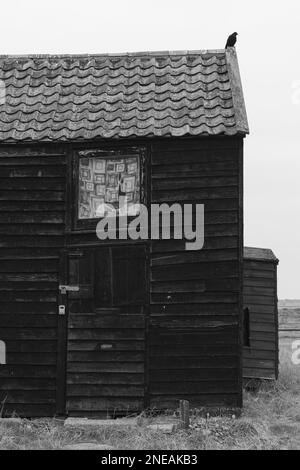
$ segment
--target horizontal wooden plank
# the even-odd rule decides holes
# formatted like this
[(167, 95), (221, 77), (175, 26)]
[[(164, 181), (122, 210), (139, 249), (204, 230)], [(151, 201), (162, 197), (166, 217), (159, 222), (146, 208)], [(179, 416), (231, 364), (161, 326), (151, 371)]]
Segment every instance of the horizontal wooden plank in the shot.
[(257, 278), (253, 277), (254, 278), (249, 277), (245, 277), (244, 281), (244, 285), (245, 289), (248, 288), (258, 288), (262, 289), (267, 288), (273, 288), (274, 290), (274, 280), (272, 279)]
[(33, 315), (29, 313), (26, 315), (21, 315), (13, 313), (7, 314), (1, 313), (0, 318), (0, 327), (7, 327), (5, 328), (11, 327), (17, 330), (30, 327), (39, 329), (44, 328), (49, 328), (57, 326), (57, 318), (47, 315), (41, 315), (37, 318), (35, 314)]
[(36, 379), (41, 378), (56, 379), (57, 371), (56, 364), (51, 366), (52, 365), (30, 365), (26, 364), (18, 365), (11, 365), (7, 364), (5, 365), (1, 365), (0, 370), (0, 376), (8, 379), (13, 378), (17, 378)]
[(18, 283), (29, 282), (33, 283), (34, 282), (57, 282), (58, 280), (58, 274), (57, 272), (35, 273), (23, 273), (19, 271), (20, 272), (10, 273), (0, 273), (0, 281), (3, 282), (14, 282)]
[(55, 404), (28, 404), (6, 403), (3, 410), (3, 417), (13, 417), (17, 416), (23, 418), (53, 417), (55, 413)]
[(68, 374), (73, 373), (107, 373), (121, 374), (130, 373), (144, 373), (144, 362), (128, 362), (122, 361), (124, 362), (68, 362)]
[(6, 360), (8, 365), (19, 365), (23, 364), (36, 365), (43, 365), (41, 364), (50, 365), (54, 365), (57, 361), (57, 357), (56, 353), (28, 352), (20, 352), (15, 353), (8, 350), (6, 353)]
[(76, 373), (68, 371), (67, 378), (67, 383), (70, 385), (76, 384), (89, 385), (93, 384), (98, 386), (103, 385), (107, 385), (111, 384), (116, 385), (144, 385), (144, 374), (138, 372), (134, 373), (122, 372), (97, 372), (99, 373), (91, 372), (84, 372), (84, 371)]
[(270, 301), (272, 298), (274, 303), (275, 293), (275, 286), (271, 287), (259, 286), (249, 286), (244, 284), (244, 293), (245, 297), (254, 296), (267, 296)]
[(266, 261), (253, 260), (245, 259), (245, 271), (248, 272), (252, 271), (252, 270), (256, 271), (257, 270), (261, 270), (275, 272), (276, 270), (274, 264), (275, 263), (265, 262)]
[(69, 329), (78, 328), (83, 328), (87, 329), (89, 327), (94, 329), (97, 328), (110, 328), (115, 329), (126, 328), (139, 329), (144, 328), (145, 324), (145, 317), (142, 315), (119, 315), (111, 313), (110, 315), (72, 315), (69, 319)]
[(183, 357), (187, 358), (192, 357), (214, 356), (218, 355), (229, 356), (236, 353), (237, 348), (236, 344), (214, 344), (192, 345), (188, 343), (181, 343), (180, 348), (176, 345), (169, 345), (166, 348), (166, 344), (162, 343), (161, 345), (155, 345), (151, 344), (150, 353), (150, 357), (160, 357), (163, 355), (166, 357)]
[(188, 292), (192, 293), (197, 292), (195, 293), (207, 292), (211, 293), (218, 292), (239, 292), (239, 283), (238, 279), (219, 279), (217, 280), (204, 280), (200, 281), (196, 280), (184, 281), (152, 281), (150, 287), (152, 293), (181, 293)]
[(159, 395), (155, 396), (150, 396), (150, 408), (161, 410), (171, 410), (178, 409), (179, 405), (179, 400), (185, 399), (189, 401), (191, 407), (201, 407), (205, 406), (216, 407), (233, 407), (238, 406), (239, 402), (239, 395), (238, 391), (234, 393), (217, 393), (199, 394), (201, 393), (193, 394), (182, 394), (178, 393), (172, 397)]
[(228, 356), (208, 356), (190, 357), (188, 361), (184, 358), (178, 357), (174, 358), (170, 357), (164, 357), (157, 358), (155, 357), (151, 358), (150, 365), (150, 370), (157, 369), (163, 370), (176, 369), (193, 369), (208, 368), (210, 369), (214, 367), (218, 368), (222, 367), (227, 368), (225, 367), (233, 368), (237, 367), (238, 359), (238, 349), (236, 355)]
[(140, 398), (130, 397), (113, 397), (105, 398), (101, 397), (97, 398), (73, 397), (75, 398), (67, 398), (67, 410), (71, 412), (74, 411), (80, 411), (84, 415), (86, 411), (106, 411), (113, 410), (114, 412), (121, 411), (127, 412), (132, 411), (141, 411), (144, 406), (144, 400)]
[(95, 350), (93, 351), (68, 351), (68, 361), (75, 362), (137, 362), (142, 362), (145, 360), (145, 356), (144, 352), (138, 351), (119, 351), (115, 350), (111, 351), (103, 350), (101, 351)]
[(253, 331), (255, 332), (250, 331), (250, 344), (252, 344), (252, 340), (255, 341), (259, 340), (266, 341), (275, 341), (277, 333), (261, 331)]
[(250, 321), (250, 328), (251, 334), (255, 335), (255, 332), (276, 333), (277, 330), (275, 322), (273, 323), (266, 323)]
[(2, 377), (0, 383), (0, 391), (21, 390), (23, 391), (28, 390), (34, 391), (32, 390), (55, 390), (55, 380), (44, 377), (34, 378), (16, 378), (14, 377), (6, 378)]
[(249, 368), (255, 368), (270, 369), (274, 369), (275, 367), (275, 359), (255, 358), (251, 357), (247, 357), (244, 361), (244, 367)]
[(158, 395), (163, 396), (161, 395), (169, 396), (181, 394), (186, 395), (191, 395), (211, 393), (220, 393), (221, 390), (224, 393), (236, 393), (238, 390), (238, 383), (237, 379), (235, 380), (225, 380), (221, 382), (219, 381), (213, 382), (215, 381), (190, 382), (186, 381), (182, 382), (177, 381), (167, 382), (169, 383), (161, 382), (152, 382), (150, 385), (150, 392), (151, 396)]
[(54, 190), (55, 191), (63, 191), (65, 188), (65, 178), (61, 177), (53, 178), (43, 178), (39, 177), (35, 178), (28, 177), (22, 178), (4, 178), (0, 172), (0, 188), (5, 188), (6, 191), (24, 191), (31, 190), (29, 191), (37, 190), (42, 192)]
[(24, 213), (30, 212), (40, 214), (46, 212), (53, 212), (57, 211), (61, 212), (65, 210), (65, 201), (53, 201), (49, 200), (43, 201), (10, 200), (8, 201), (0, 201), (0, 211), (6, 212), (10, 212), (21, 211)]
[(274, 351), (275, 343), (275, 337), (269, 338), (264, 335), (263, 336), (259, 338), (253, 337), (252, 338), (250, 342), (251, 346), (251, 349), (256, 349), (268, 351)]
[(150, 259), (151, 263), (151, 266), (167, 266), (179, 264), (189, 264), (212, 261), (215, 262), (227, 261), (231, 261), (238, 260), (238, 251), (236, 246), (236, 249), (228, 249), (212, 250), (204, 251), (206, 250), (194, 251), (184, 251), (180, 253), (156, 254), (152, 254)]
[(266, 305), (273, 306), (275, 301), (274, 296), (274, 295), (249, 295), (246, 290), (246, 292), (244, 294), (244, 303), (249, 304), (254, 304), (258, 306), (261, 305)]
[(261, 314), (259, 315), (267, 314), (269, 315), (270, 314), (274, 316), (276, 313), (276, 306), (274, 305), (258, 305), (250, 303), (248, 303), (244, 301), (244, 307), (249, 307), (251, 314), (251, 315), (256, 314)]
[(67, 395), (69, 400), (72, 397), (81, 397), (85, 399), (89, 397), (93, 398), (100, 397), (114, 398), (115, 397), (120, 399), (123, 397), (129, 397), (144, 398), (144, 386), (140, 386), (131, 384), (124, 385), (114, 384), (107, 384), (109, 385), (100, 384), (94, 385), (89, 383), (81, 384), (75, 384), (73, 383), (67, 387)]
[(33, 353), (38, 352), (44, 353), (43, 352), (49, 353), (47, 352), (56, 352), (57, 348), (57, 342), (53, 340), (22, 340), (10, 340), (6, 341), (6, 349), (12, 353), (15, 352), (22, 352), (26, 353), (29, 352)]
[[(185, 251), (185, 240), (152, 240), (150, 245), (151, 249), (151, 257), (154, 254), (160, 253), (164, 254), (181, 252)], [(204, 246), (202, 250), (204, 252), (211, 250), (216, 250), (233, 249), (238, 246), (238, 237), (227, 236), (221, 237), (212, 237), (205, 236)]]
[(41, 260), (37, 260), (33, 259), (29, 260), (24, 260), (18, 259), (20, 260), (1, 260), (0, 265), (0, 272), (3, 273), (58, 273), (58, 259), (51, 260), (53, 259), (47, 260), (48, 259)]
[(1, 235), (0, 240), (0, 248), (10, 248), (15, 247), (30, 248), (51, 247), (62, 248), (64, 245), (64, 237), (62, 234), (59, 236), (53, 235), (49, 236), (47, 233), (43, 235), (39, 234), (39, 235), (35, 234), (34, 237), (31, 235), (18, 234)]
[(235, 329), (213, 329), (209, 331), (193, 330), (181, 331), (158, 328), (151, 328), (149, 340), (150, 341), (151, 349), (154, 350), (155, 346), (161, 347), (165, 347), (165, 349), (179, 348), (180, 350), (187, 345), (191, 347), (197, 347), (201, 344), (201, 347), (217, 347), (220, 345), (227, 347), (239, 344)]
[[(56, 339), (57, 335), (57, 331), (56, 328), (49, 328), (36, 326), (32, 327), (24, 327), (18, 328), (15, 326), (8, 327), (2, 326), (1, 329), (1, 339), (5, 341), (8, 340), (16, 340), (20, 339), (27, 340), (27, 339), (32, 340), (39, 340)], [(2, 316), (0, 315), (0, 321)], [(57, 318), (54, 315), (53, 318)], [(37, 319), (41, 319), (38, 316)], [(26, 317), (26, 315), (23, 316)]]
[(174, 292), (172, 293), (151, 293), (151, 304), (161, 304), (165, 303), (166, 305), (175, 304), (209, 304), (207, 303), (216, 304), (220, 303), (223, 304), (232, 304), (237, 303), (239, 298), (238, 293), (229, 293), (219, 292), (209, 293), (205, 292), (193, 293), (195, 292), (181, 293)]
[(238, 170), (238, 163), (237, 159), (224, 161), (203, 161), (194, 159), (192, 162), (184, 162), (182, 161), (174, 163), (166, 163), (163, 161), (159, 164), (152, 165), (152, 179), (160, 178), (171, 179), (175, 176), (179, 175), (183, 177), (194, 175), (197, 177), (206, 176), (214, 176), (235, 175)]
[(243, 355), (243, 361), (245, 365), (248, 359), (262, 359), (275, 360), (275, 343), (274, 345), (274, 351), (270, 350), (264, 351), (266, 350), (260, 350), (252, 348), (244, 348)]
[(3, 260), (39, 260), (37, 259), (44, 260), (48, 260), (50, 259), (55, 260), (59, 260), (59, 251), (56, 249), (51, 247), (49, 248), (45, 247), (43, 248), (39, 248), (31, 249), (33, 248), (14, 247), (9, 248), (0, 249), (0, 259)]
[(21, 190), (17, 191), (13, 190), (0, 190), (0, 201), (16, 201), (20, 200), (33, 201), (33, 202), (38, 201), (63, 201), (65, 197), (65, 192), (60, 190), (56, 191), (52, 190), (51, 191), (47, 190), (43, 191), (37, 190), (39, 191), (29, 190)]
[(206, 381), (221, 382), (227, 380), (236, 380), (238, 376), (238, 368), (224, 368), (223, 367), (210, 369), (208, 368), (202, 369), (204, 368), (166, 370), (150, 370), (150, 383), (161, 383), (180, 382), (196, 382), (201, 383)]
[(167, 142), (153, 142), (152, 165), (160, 164), (164, 163), (170, 165), (177, 163), (194, 163), (201, 162), (206, 163), (219, 162), (223, 162), (225, 168), (226, 166), (226, 162), (237, 160), (237, 144), (235, 143), (230, 144), (221, 142), (214, 140), (212, 149), (212, 142), (208, 143), (198, 141), (193, 143), (189, 142), (188, 147), (185, 141), (179, 142), (181, 141), (172, 142), (169, 138)]
[(201, 164), (190, 163), (192, 164), (177, 164), (173, 166), (167, 165), (158, 165), (152, 166), (152, 182), (163, 181), (169, 181), (175, 179), (202, 179), (207, 180), (210, 178), (232, 178), (230, 179), (238, 178), (238, 172), (235, 162), (229, 162), (229, 168), (224, 169), (224, 165), (217, 162), (214, 169), (214, 165)]
[(274, 271), (258, 269), (254, 270), (250, 270), (244, 269), (244, 278), (247, 283), (248, 281), (248, 279), (257, 279), (272, 280), (274, 283), (275, 277), (275, 273)]
[(55, 404), (55, 394), (53, 391), (43, 390), (36, 391), (34, 390), (23, 390), (19, 391), (13, 390), (7, 390), (4, 392), (0, 392), (0, 404), (2, 401), (6, 404), (49, 404)]
[(29, 235), (37, 236), (42, 235), (53, 236), (63, 234), (64, 228), (64, 224), (46, 224), (48, 223), (40, 224), (18, 224), (16, 223), (7, 225), (7, 224), (0, 224), (0, 235), (20, 235), (24, 236)]
[(213, 261), (211, 262), (207, 262), (192, 264), (182, 264), (178, 266), (174, 266), (171, 270), (168, 266), (156, 266), (151, 268), (151, 280), (156, 281), (172, 280), (176, 281), (181, 280), (188, 280), (199, 279), (197, 280), (207, 279), (232, 278), (237, 276), (239, 265), (238, 261), (229, 261), (217, 262)]
[[(154, 203), (172, 202), (189, 201), (201, 201), (205, 199), (215, 199), (238, 198), (238, 188), (234, 186), (232, 187), (226, 187), (195, 189), (178, 189), (173, 191), (171, 190), (158, 190), (152, 191), (152, 197), (151, 202)], [(1, 192), (0, 197), (1, 199)]]
[(22, 165), (14, 167), (2, 166), (2, 159), (0, 159), (1, 173), (1, 178), (50, 178), (65, 177), (66, 172), (64, 163), (57, 165), (47, 164), (49, 165), (33, 164), (32, 161), (27, 165), (29, 166), (24, 166), (25, 160), (22, 161)]
[[(37, 288), (36, 291), (22, 290), (17, 291), (13, 290), (7, 290), (5, 296), (5, 301), (22, 303), (31, 302), (29, 303), (40, 302), (48, 302), (52, 303), (57, 301), (58, 290), (52, 291), (39, 291)], [(3, 302), (0, 296), (0, 309)], [(4, 290), (2, 288), (0, 286), (0, 290)]]
[[(0, 154), (0, 163), (4, 160), (8, 159), (11, 163), (16, 161), (12, 160), (12, 159), (21, 157), (25, 162), (33, 157), (35, 159), (39, 158), (41, 162), (48, 161), (54, 161), (57, 157), (60, 161), (65, 158), (66, 153), (66, 149), (63, 145), (59, 144), (52, 145), (46, 144), (42, 145), (41, 143), (35, 144), (29, 144), (23, 145), (10, 145), (1, 145)], [(36, 163), (39, 163), (38, 159)]]
[(250, 321), (255, 323), (259, 322), (258, 323), (262, 322), (263, 323), (273, 324), (273, 326), (276, 322), (276, 316), (274, 312), (272, 313), (257, 313), (250, 310)]
[(125, 328), (120, 330), (116, 329), (106, 328), (87, 328), (81, 327), (74, 329), (76, 328), (69, 329), (68, 336), (69, 340), (80, 340), (101, 341), (105, 342), (107, 341), (130, 340), (144, 340), (145, 334), (145, 329), (137, 329)]
[(114, 340), (109, 342), (101, 341), (102, 342), (97, 341), (83, 340), (80, 339), (76, 340), (68, 340), (68, 350), (71, 351), (96, 351), (94, 350), (100, 351), (103, 349), (107, 348), (114, 351), (131, 351), (138, 350), (143, 351), (145, 348), (144, 340)]
[(243, 376), (244, 378), (263, 379), (267, 379), (265, 380), (271, 379), (275, 379), (275, 368), (271, 369), (255, 368), (244, 367), (246, 368), (243, 368)]
[(17, 298), (19, 292), (27, 292), (30, 299), (31, 291), (34, 295), (36, 291), (40, 295), (44, 295), (40, 292), (44, 292), (46, 296), (48, 292), (58, 292), (58, 282), (56, 281), (49, 282), (45, 281), (37, 282), (36, 280), (22, 281), (17, 281), (13, 280), (9, 281), (4, 281), (2, 280), (0, 284), (0, 292), (13, 292)]
[(211, 304), (213, 303), (193, 304), (173, 304), (165, 302), (161, 304), (151, 304), (150, 307), (151, 317), (158, 316), (165, 316), (167, 320), (171, 320), (171, 316), (175, 316), (174, 321), (178, 322), (181, 315), (187, 323), (187, 325), (192, 322), (193, 326), (198, 317), (200, 322), (205, 321), (204, 317), (209, 316), (212, 321), (215, 315), (220, 322), (220, 316), (228, 316), (232, 319), (233, 316), (238, 314), (238, 307), (237, 303), (228, 304), (228, 303), (219, 303)]
[(57, 305), (55, 301), (55, 303), (45, 302), (1, 302), (0, 307), (1, 305), (1, 311), (5, 314), (12, 314), (16, 313), (21, 314), (30, 314), (34, 313), (38, 315), (45, 314), (53, 315), (57, 314)]
[(206, 176), (202, 175), (197, 177), (194, 173), (193, 177), (189, 175), (188, 177), (178, 173), (177, 175), (173, 175), (173, 178), (167, 179), (163, 177), (158, 179), (159, 178), (152, 179), (152, 191), (158, 191), (167, 190), (172, 191), (177, 190), (188, 189), (186, 190), (205, 188), (212, 188), (214, 189), (220, 187), (224, 188), (238, 186), (238, 176), (210, 176)]
[(5, 211), (0, 212), (1, 216), (1, 224), (63, 224), (65, 221), (65, 213), (62, 211), (59, 212), (57, 211), (37, 212), (37, 211), (32, 212), (28, 211), (24, 212), (20, 212), (19, 208), (18, 211), (9, 211), (3, 212)]

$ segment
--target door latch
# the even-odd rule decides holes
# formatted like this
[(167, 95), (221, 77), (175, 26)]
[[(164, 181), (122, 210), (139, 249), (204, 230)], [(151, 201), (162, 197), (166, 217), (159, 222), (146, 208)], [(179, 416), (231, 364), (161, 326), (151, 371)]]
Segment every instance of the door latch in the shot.
[(59, 315), (65, 315), (65, 305), (59, 305), (59, 312), (58, 310)]
[(79, 290), (79, 286), (69, 285), (59, 285), (59, 287), (60, 293), (65, 295), (68, 292), (78, 292)]

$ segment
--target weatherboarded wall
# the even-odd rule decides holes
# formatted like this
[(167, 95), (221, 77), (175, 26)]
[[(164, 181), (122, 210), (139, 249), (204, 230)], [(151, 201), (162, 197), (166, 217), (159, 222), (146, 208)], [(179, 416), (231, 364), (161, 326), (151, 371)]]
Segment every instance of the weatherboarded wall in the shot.
[(0, 148), (0, 338), (6, 342), (7, 350), (7, 365), (0, 365), (0, 400), (3, 404), (3, 411), (7, 415), (13, 412), (25, 416), (46, 416), (55, 414), (57, 346), (57, 303), (59, 252), (64, 240), (65, 194), (65, 157), (61, 149), (48, 147), (11, 146)]
[(239, 331), (240, 326), (242, 250), (242, 143), (237, 139), (213, 139), (207, 140), (155, 143), (152, 147), (151, 201), (155, 203), (201, 203), (205, 205), (205, 248), (198, 252), (185, 250), (185, 244), (181, 241), (152, 241), (151, 246), (151, 258), (149, 368), (149, 402), (151, 407), (166, 408), (175, 406), (180, 398), (189, 399), (193, 405), (241, 405), (241, 361)]
[[(146, 246), (147, 289), (142, 315), (123, 312), (121, 320), (105, 330), (109, 340), (120, 346), (116, 354), (109, 351), (80, 350), (97, 372), (105, 374), (110, 366), (114, 372), (113, 385), (119, 385), (120, 395), (112, 395), (109, 381), (96, 382), (91, 370), (91, 398), (99, 382), (103, 406), (112, 409), (117, 401), (124, 407), (117, 411), (127, 413), (133, 400), (135, 412), (145, 407), (166, 408), (176, 406), (180, 398), (189, 399), (193, 405), (242, 405), (241, 345), (242, 271), (242, 138), (213, 138), (205, 139), (159, 139), (137, 142), (147, 149), (147, 200), (156, 203), (200, 203), (205, 205), (205, 248), (198, 252), (186, 252), (184, 241), (155, 240)], [(58, 334), (58, 284), (62, 281), (60, 255), (62, 249), (68, 254), (82, 248), (86, 250), (105, 245), (97, 239), (94, 229), (79, 233), (65, 230), (65, 220), (71, 220), (70, 182), (67, 178), (71, 162), (69, 147), (14, 145), (0, 148), (0, 259), (0, 313), (1, 339), (7, 343), (7, 364), (0, 367), (0, 400), (5, 403), (5, 414), (15, 412), (22, 416), (50, 416), (65, 409), (63, 394), (68, 379), (68, 406), (77, 414), (86, 412), (76, 397), (86, 397), (81, 383), (73, 383), (74, 373), (78, 373), (77, 345), (86, 339), (87, 326), (94, 335), (98, 327), (101, 342), (101, 329), (106, 321), (104, 317), (96, 319), (96, 326), (83, 320), (88, 310), (78, 310), (69, 317), (68, 341)], [(119, 367), (126, 355), (132, 369), (138, 376), (138, 383), (132, 383), (134, 397), (126, 392), (126, 375)], [(103, 370), (98, 367), (104, 355), (111, 357)], [(97, 412), (96, 400), (90, 411)], [(68, 364), (63, 365), (64, 357), (68, 358)], [(103, 144), (91, 143), (94, 147)]]
[(245, 379), (250, 378), (273, 379), (277, 378), (278, 374), (278, 319), (277, 296), (277, 261), (275, 256), (273, 260), (253, 259), (246, 257), (244, 261), (244, 309), (248, 308), (249, 328), (249, 333), (248, 344), (244, 346), (243, 355), (243, 375)]

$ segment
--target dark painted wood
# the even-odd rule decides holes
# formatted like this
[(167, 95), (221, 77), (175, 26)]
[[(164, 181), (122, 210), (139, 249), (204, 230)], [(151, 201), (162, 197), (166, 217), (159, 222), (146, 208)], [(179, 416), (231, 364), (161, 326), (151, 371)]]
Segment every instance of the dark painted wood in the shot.
[(260, 260), (244, 259), (244, 308), (249, 308), (249, 345), (243, 347), (243, 377), (246, 379), (277, 379), (278, 375), (278, 319), (277, 296), (277, 261), (269, 260)]
[[(205, 248), (198, 252), (187, 252), (182, 241), (155, 241), (151, 242), (150, 267), (151, 278), (150, 295), (150, 406), (163, 409), (175, 405), (176, 400), (186, 399), (197, 405), (217, 404), (240, 406), (242, 390), (240, 354), (241, 343), (239, 338), (241, 329), (240, 311), (242, 304), (242, 287), (241, 280), (243, 248), (242, 228), (243, 208), (242, 177), (243, 169), (242, 163), (243, 151), (240, 141), (224, 141), (224, 145), (219, 141), (214, 142), (214, 150), (209, 149), (207, 141), (193, 141), (184, 148), (184, 143), (154, 144), (152, 151), (152, 202), (204, 203), (205, 207)], [(229, 376), (219, 371), (230, 371)], [(165, 382), (162, 388), (161, 379)]]
[[(15, 412), (21, 416), (48, 416), (68, 412), (75, 416), (116, 416), (130, 412), (139, 412), (146, 407), (165, 408), (177, 406), (179, 398), (201, 406), (241, 406), (240, 348), (242, 269), (242, 137), (209, 138), (157, 139), (111, 142), (84, 142), (77, 144), (6, 145), (0, 147), (0, 312), (1, 338), (7, 342), (8, 364), (0, 368), (1, 392), (10, 394), (5, 406), (5, 415)], [(205, 246), (200, 252), (186, 252), (184, 241), (173, 240), (100, 242), (95, 233), (95, 222), (79, 231), (75, 219), (74, 166), (78, 149), (96, 148), (122, 151), (134, 147), (142, 149), (144, 161), (145, 202), (201, 203), (205, 205)], [(260, 286), (267, 288), (268, 299), (255, 305), (253, 312), (255, 323), (259, 324), (258, 314), (265, 326), (254, 338), (264, 361), (272, 361), (270, 354), (273, 331), (269, 316), (274, 311), (271, 303), (274, 272), (254, 264), (244, 278), (253, 290), (248, 295), (260, 300)], [(80, 284), (81, 292), (59, 297), (58, 284), (65, 280)], [(104, 249), (114, 274), (102, 269), (94, 255), (98, 246)], [(62, 249), (68, 253), (68, 279), (62, 275), (59, 262)], [(59, 303), (66, 303), (67, 316), (58, 317)], [(145, 281), (143, 285), (134, 281), (134, 272)], [(251, 284), (253, 271), (260, 273), (255, 284)], [(111, 297), (102, 291), (107, 282)], [(119, 273), (126, 272), (126, 284)], [(95, 273), (89, 276), (88, 267)]]
[(9, 417), (13, 412), (23, 417), (53, 416), (56, 410), (57, 342), (58, 320), (57, 315), (58, 291), (59, 251), (63, 246), (64, 240), (65, 191), (64, 187), (66, 170), (64, 152), (57, 146), (0, 146), (0, 291), (0, 336), (7, 344), (7, 364), (1, 367), (1, 391), (0, 402), (6, 396), (2, 414)]

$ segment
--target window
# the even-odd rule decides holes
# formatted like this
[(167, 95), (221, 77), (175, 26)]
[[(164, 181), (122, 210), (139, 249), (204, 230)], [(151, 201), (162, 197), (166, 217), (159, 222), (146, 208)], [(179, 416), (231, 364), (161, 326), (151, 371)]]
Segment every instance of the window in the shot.
[(122, 313), (140, 313), (141, 309), (145, 302), (146, 294), (146, 252), (144, 246), (125, 246), (119, 247), (113, 246), (79, 251), (69, 255), (69, 284), (79, 286), (79, 291), (69, 292), (68, 297), (70, 301), (70, 311), (73, 313), (88, 313), (111, 309), (117, 309)]
[(97, 308), (110, 307), (118, 307), (143, 304), (145, 300), (145, 251), (143, 247), (128, 247), (115, 247), (96, 250), (95, 257), (95, 305)]
[(243, 340), (244, 346), (249, 347), (250, 347), (250, 314), (249, 309), (248, 307), (243, 310)]
[(111, 153), (105, 156), (99, 152), (94, 152), (88, 151), (79, 153), (79, 158), (78, 218), (79, 220), (100, 218), (109, 216), (122, 215), (122, 211), (126, 210), (129, 215), (136, 215), (139, 211), (139, 205), (141, 202), (141, 171), (140, 156), (137, 154), (125, 155), (115, 155)]

